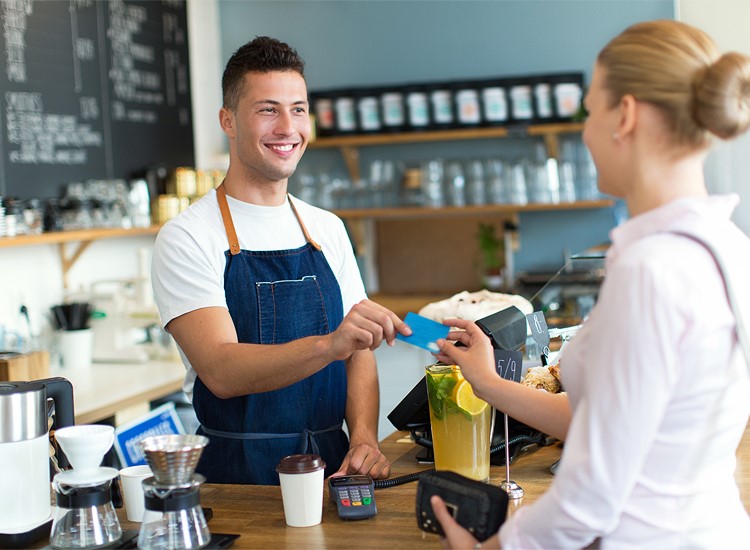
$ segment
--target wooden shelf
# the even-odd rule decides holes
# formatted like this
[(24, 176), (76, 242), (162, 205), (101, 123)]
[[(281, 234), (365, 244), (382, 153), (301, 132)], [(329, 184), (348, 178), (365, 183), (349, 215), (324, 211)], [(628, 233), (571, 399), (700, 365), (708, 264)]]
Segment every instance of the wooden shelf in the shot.
[(144, 235), (155, 235), (159, 230), (161, 226), (149, 226), (151, 227), (125, 229), (119, 228), (103, 229), (75, 230), (43, 233), (39, 235), (22, 235), (14, 237), (4, 237), (0, 238), (0, 248), (15, 247), (35, 245), (68, 243), (71, 242), (87, 242), (104, 239), (123, 237), (130, 237)]
[(346, 136), (320, 137), (307, 146), (312, 149), (321, 148), (355, 147), (364, 146), (387, 145), (439, 141), (502, 138), (517, 136), (521, 137), (536, 136), (542, 136), (550, 134), (571, 133), (583, 131), (583, 123), (558, 123), (556, 124), (530, 125), (499, 127), (460, 129), (448, 129), (444, 130), (385, 134), (362, 134)]
[(308, 148), (313, 149), (338, 148), (343, 158), (352, 181), (358, 181), (362, 178), (359, 163), (359, 148), (367, 146), (408, 144), (428, 142), (478, 140), (514, 137), (523, 138), (534, 136), (543, 136), (548, 153), (551, 157), (558, 158), (559, 154), (558, 135), (564, 133), (574, 133), (582, 131), (583, 123), (566, 122), (562, 123), (530, 125), (514, 125), (501, 127), (449, 129), (433, 131), (371, 134), (361, 134), (344, 136), (320, 137), (308, 144)]
[[(116, 228), (81, 230), (75, 230), (43, 233), (39, 235), (25, 235), (0, 238), (0, 248), (20, 247), (24, 246), (57, 244), (62, 267), (63, 281), (63, 287), (68, 288), (68, 273), (73, 266), (92, 242), (105, 239), (151, 235), (155, 235), (159, 230), (161, 226), (148, 226), (150, 227), (128, 229)], [(79, 243), (75, 250), (70, 253), (66, 251), (68, 243)]]
[(335, 210), (334, 212), (340, 217), (347, 220), (370, 219), (408, 219), (431, 218), (442, 218), (476, 216), (488, 214), (514, 214), (528, 212), (591, 209), (609, 207), (614, 204), (613, 200), (607, 199), (593, 201), (580, 201), (572, 203), (559, 203), (553, 204), (541, 203), (522, 205), (494, 205), (434, 208), (428, 207), (403, 207)]

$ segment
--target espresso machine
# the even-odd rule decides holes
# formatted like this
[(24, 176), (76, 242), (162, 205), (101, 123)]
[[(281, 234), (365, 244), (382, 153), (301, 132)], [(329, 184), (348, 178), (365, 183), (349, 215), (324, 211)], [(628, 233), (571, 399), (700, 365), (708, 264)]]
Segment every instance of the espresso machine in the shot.
[[(0, 534), (0, 547), (15, 548), (27, 546), (49, 535), (52, 522), (52, 512), (50, 500), (50, 447), (49, 434), (50, 424), (55, 430), (74, 424), (73, 388), (70, 382), (62, 377), (26, 382), (0, 382), (0, 477)], [(60, 458), (60, 466), (66, 466), (65, 456)]]

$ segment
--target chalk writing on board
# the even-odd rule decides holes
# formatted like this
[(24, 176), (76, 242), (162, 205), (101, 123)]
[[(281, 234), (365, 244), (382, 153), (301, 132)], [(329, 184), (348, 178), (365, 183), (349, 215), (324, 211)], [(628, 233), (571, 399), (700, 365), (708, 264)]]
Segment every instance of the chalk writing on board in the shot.
[(155, 164), (170, 167), (194, 165), (186, 4), (184, 0), (151, 1), (147, 0), (70, 0), (66, 1), (0, 0), (0, 182), (0, 194), (23, 198), (57, 196), (62, 185), (72, 181), (134, 177)]
[(511, 350), (501, 350), (493, 349), (496, 366), (496, 370), (501, 377), (508, 380), (519, 382), (522, 374), (522, 366), (523, 356), (521, 351)]

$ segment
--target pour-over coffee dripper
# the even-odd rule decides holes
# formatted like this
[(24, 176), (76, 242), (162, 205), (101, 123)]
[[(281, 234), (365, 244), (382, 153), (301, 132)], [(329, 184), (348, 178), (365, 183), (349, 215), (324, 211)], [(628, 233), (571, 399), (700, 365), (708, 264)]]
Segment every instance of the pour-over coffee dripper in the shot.
[(114, 442), (114, 428), (106, 425), (79, 425), (60, 429), (55, 432), (55, 438), (73, 468), (56, 475), (52, 483), (56, 494), (57, 509), (50, 536), (50, 545), (54, 548), (97, 548), (114, 543), (122, 537), (122, 531), (111, 501), (111, 481), (118, 476), (118, 471), (113, 468), (100, 466), (103, 458)]
[(161, 435), (148, 437), (140, 441), (140, 445), (146, 460), (152, 471), (157, 484), (164, 487), (169, 487), (192, 485), (194, 479), (196, 467), (204, 448), (208, 443), (208, 437), (197, 435)]
[(205, 446), (209, 443), (207, 437), (196, 435), (162, 435), (145, 438), (139, 443), (145, 458), (153, 473), (153, 477), (143, 480), (146, 513), (138, 536), (138, 547), (142, 549), (189, 549), (202, 547), (210, 543), (210, 533), (200, 504), (199, 487), (206, 480), (203, 476), (195, 473), (195, 469)]

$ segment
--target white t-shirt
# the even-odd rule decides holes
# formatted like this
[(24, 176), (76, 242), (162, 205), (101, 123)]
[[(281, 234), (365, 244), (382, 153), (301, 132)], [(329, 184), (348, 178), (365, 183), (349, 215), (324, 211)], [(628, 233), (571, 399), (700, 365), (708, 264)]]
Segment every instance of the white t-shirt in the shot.
[[(156, 238), (152, 264), (152, 278), (156, 303), (164, 326), (176, 317), (195, 310), (208, 307), (227, 307), (224, 288), (225, 254), (229, 246), (215, 191), (211, 190), (208, 194), (192, 205), (184, 212), (163, 226)], [(332, 213), (315, 207), (293, 197), (294, 204), (312, 239), (318, 243), (341, 288), (344, 315), (357, 303), (367, 297), (348, 235), (342, 221)], [(305, 237), (287, 199), (283, 205), (270, 207), (246, 203), (226, 196), (241, 249), (256, 251), (287, 250), (299, 248), (305, 244)], [(196, 374), (181, 349), (181, 356), (187, 370), (184, 388), (190, 398)]]
[(750, 415), (750, 375), (737, 343), (734, 319), (719, 272), (708, 250), (693, 240), (664, 231), (684, 229), (699, 233), (717, 247), (730, 273), (741, 311), (750, 312), (750, 240), (728, 221), (738, 198), (718, 196), (678, 200), (633, 218), (611, 232), (612, 244), (607, 256), (606, 279), (591, 315), (560, 358), (562, 381), (568, 393), (573, 414), (559, 469), (550, 489), (534, 504), (520, 509), (500, 530), (503, 548), (581, 548), (601, 536), (601, 547), (623, 549), (734, 548), (750, 541), (750, 524), (735, 481), (736, 451)]

